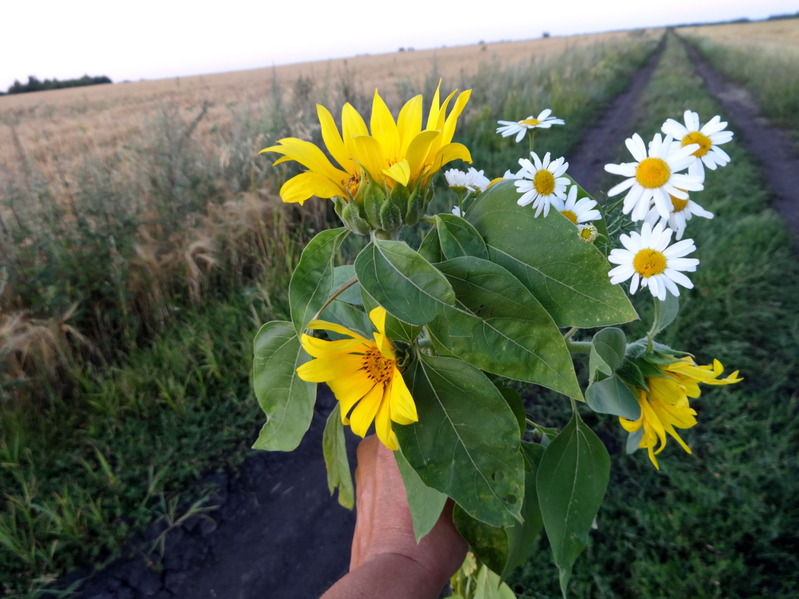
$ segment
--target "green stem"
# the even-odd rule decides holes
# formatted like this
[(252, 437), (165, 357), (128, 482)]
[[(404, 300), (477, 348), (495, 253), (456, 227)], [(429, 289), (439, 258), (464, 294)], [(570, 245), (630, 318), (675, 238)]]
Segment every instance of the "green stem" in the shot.
[(357, 277), (354, 277), (344, 283), (335, 291), (331, 295), (320, 309), (315, 315), (313, 320), (317, 320), (322, 313), (337, 297), (347, 289), (353, 285), (358, 282)]
[(573, 354), (581, 354), (590, 353), (592, 346), (592, 342), (588, 341), (573, 341), (568, 338), (564, 338), (565, 343), (568, 350)]

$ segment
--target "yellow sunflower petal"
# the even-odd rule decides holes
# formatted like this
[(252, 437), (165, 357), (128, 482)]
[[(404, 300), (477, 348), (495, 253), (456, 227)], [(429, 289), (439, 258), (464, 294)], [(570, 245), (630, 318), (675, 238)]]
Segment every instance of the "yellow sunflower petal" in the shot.
[(383, 174), (395, 181), (405, 186), (407, 186), (410, 179), (411, 172), (407, 159), (393, 164), (387, 169), (383, 169)]
[(378, 140), (386, 156), (398, 156), (400, 152), (400, 137), (397, 125), (391, 112), (376, 90), (374, 95), (372, 113), (370, 122), (371, 136)]
[(306, 326), (307, 329), (318, 330), (326, 330), (348, 336), (354, 339), (358, 339), (365, 342), (369, 342), (369, 340), (339, 324), (327, 321), (317, 319), (309, 322)]
[(407, 148), (411, 141), (421, 131), (422, 123), (423, 101), (422, 95), (418, 95), (405, 103), (400, 112), (397, 123), (400, 139), (400, 146), (402, 149), (402, 154), (406, 156)]
[(349, 153), (336, 125), (331, 113), (323, 105), (317, 105), (317, 114), (320, 122), (322, 138), (328, 151), (341, 167), (349, 172), (357, 171), (357, 167), (351, 159)]
[(399, 370), (395, 369), (394, 375), (386, 392), (390, 406), (391, 419), (398, 424), (406, 425), (418, 421), (418, 416), (414, 400)]
[(333, 360), (329, 359), (313, 359), (303, 364), (297, 368), (297, 375), (304, 381), (317, 383), (328, 382), (328, 384), (334, 380), (346, 376), (355, 372), (362, 366), (362, 360), (356, 355), (351, 355), (345, 354)]
[(373, 387), (355, 406), (349, 416), (351, 424), (350, 425), (353, 432), (363, 438), (374, 420), (383, 398), (383, 394), (384, 390), (383, 386), (378, 384)]
[(361, 116), (350, 103), (346, 103), (342, 108), (342, 135), (344, 143), (347, 144), (353, 137), (362, 136), (368, 136), (369, 132), (366, 124)]
[(297, 203), (302, 204), (311, 197), (328, 198), (345, 195), (343, 188), (330, 181), (329, 179), (313, 171), (306, 171), (289, 179), (281, 186), (280, 193), (281, 198), (284, 203)]
[(392, 428), (389, 405), (387, 401), (382, 401), (379, 407), (375, 419), (375, 430), (377, 435), (380, 440), (388, 449), (395, 450), (399, 449), (397, 437)]
[(370, 136), (360, 136), (350, 139), (350, 148), (353, 158), (368, 174), (371, 179), (378, 182), (384, 180), (381, 175), (383, 170), (387, 165), (387, 161), (380, 143), (374, 138)]

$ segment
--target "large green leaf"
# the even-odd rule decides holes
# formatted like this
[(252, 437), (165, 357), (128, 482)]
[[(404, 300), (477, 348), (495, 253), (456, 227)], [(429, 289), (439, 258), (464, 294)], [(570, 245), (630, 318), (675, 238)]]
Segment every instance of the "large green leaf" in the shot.
[(327, 471), (328, 488), (332, 495), (338, 487), (338, 500), (341, 505), (349, 509), (354, 508), (354, 488), (347, 453), (344, 431), (340, 411), (340, 405), (337, 401), (327, 420), (323, 435), (323, 453)]
[(350, 231), (343, 227), (323, 231), (316, 235), (304, 249), (299, 262), (290, 280), (288, 293), (292, 321), (297, 334), (302, 333), (308, 323), (326, 302), (332, 290), (334, 275), (333, 258)]
[(316, 384), (301, 380), (296, 373), (296, 368), (308, 358), (302, 348), (292, 323), (285, 321), (272, 321), (262, 326), (256, 335), (254, 342), (253, 387), (260, 406), (267, 416), (267, 420), (253, 446), (255, 449), (291, 451), (297, 447), (310, 426), (316, 394)]
[(404, 242), (397, 241), (375, 240), (360, 252), (355, 261), (355, 270), (359, 281), (364, 290), (391, 314), (403, 322), (419, 326), (425, 325), (442, 312), (445, 307), (454, 304), (454, 292), (443, 274)]
[(627, 386), (615, 373), (610, 377), (599, 381), (595, 381), (588, 386), (585, 395), (587, 404), (593, 411), (623, 417), (630, 420), (637, 420), (641, 414), (641, 408), (636, 398)]
[(551, 317), (524, 285), (502, 266), (474, 257), (460, 257), (437, 265), (455, 290), (458, 306), (445, 306), (440, 316), (427, 326), (432, 339), (449, 353), (485, 371), (512, 379), (540, 384), (574, 398), (582, 399), (582, 394), (575, 374), (571, 357), (561, 334)]
[(489, 250), (491, 260), (505, 267), (525, 285), (549, 312), (560, 327), (573, 326), (588, 328), (626, 322), (634, 319), (638, 316), (620, 286), (610, 284), (608, 273), (610, 267), (602, 253), (591, 244), (580, 240), (573, 225), (555, 212), (546, 217), (534, 218), (530, 207), (519, 207), (516, 202), (519, 196), (510, 180), (493, 185), (481, 196), (468, 213), (468, 219), (481, 234)]
[(594, 381), (597, 371), (605, 376), (610, 376), (623, 364), (626, 350), (626, 336), (619, 328), (609, 327), (598, 331), (593, 337), (589, 359), (589, 383)]
[(416, 403), (419, 422), (395, 428), (403, 454), (425, 484), (449, 495), (471, 516), (494, 526), (505, 526), (520, 520), (524, 491), (524, 465), (520, 450), (520, 435), (515, 416), (505, 400), (485, 374), (457, 358), (421, 356), (404, 375)]
[(475, 256), (481, 258), (488, 259), (489, 255), (485, 243), (477, 230), (469, 222), (458, 216), (450, 214), (441, 214), (435, 216), (436, 228), (438, 233), (441, 249), (446, 259), (451, 259), (462, 256)]
[(398, 467), (402, 477), (412, 517), (414, 531), (417, 543), (428, 534), (439, 520), (447, 499), (447, 495), (426, 485), (408, 462), (400, 450), (394, 452)]
[(605, 493), (609, 477), (610, 462), (606, 448), (575, 411), (570, 421), (560, 434), (548, 445), (541, 460), (536, 480), (540, 510), (555, 562), (559, 570), (561, 590), (564, 598), (574, 562), (586, 545), (588, 535)]
[(480, 561), (486, 564), (503, 578), (507, 577), (515, 568), (525, 563), (543, 526), (536, 489), (536, 475), (539, 463), (544, 450), (543, 445), (523, 442), (522, 447), (525, 458), (525, 493), (522, 511), (523, 522), (515, 522), (511, 525), (503, 528), (493, 527), (471, 517), (458, 507), (453, 512), (454, 523)]

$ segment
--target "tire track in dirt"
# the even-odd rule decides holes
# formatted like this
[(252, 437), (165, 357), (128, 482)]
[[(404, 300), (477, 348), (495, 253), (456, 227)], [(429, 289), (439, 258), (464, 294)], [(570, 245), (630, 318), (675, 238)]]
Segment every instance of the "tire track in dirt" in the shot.
[(773, 124), (761, 114), (750, 92), (744, 88), (728, 80), (712, 68), (693, 46), (675, 33), (676, 38), (683, 44), (696, 71), (710, 92), (722, 106), (727, 120), (731, 122), (740, 134), (740, 140), (744, 148), (757, 162), (771, 195), (771, 205), (787, 223), (795, 252), (799, 250), (799, 157), (799, 150), (785, 131)]
[(570, 154), (568, 173), (594, 198), (600, 198), (599, 186), (605, 174), (604, 165), (614, 161), (615, 144), (608, 143), (608, 139), (623, 139), (630, 136), (644, 91), (648, 85), (665, 49), (666, 35), (663, 35), (658, 45), (643, 65), (634, 73), (626, 90), (616, 97), (595, 122), (585, 132), (574, 153)]

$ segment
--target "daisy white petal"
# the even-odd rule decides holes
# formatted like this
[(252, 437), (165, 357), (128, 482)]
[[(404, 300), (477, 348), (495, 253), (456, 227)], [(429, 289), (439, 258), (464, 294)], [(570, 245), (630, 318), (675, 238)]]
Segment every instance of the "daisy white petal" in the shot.
[(629, 236), (622, 235), (620, 239), (625, 249), (616, 248), (611, 251), (608, 260), (617, 266), (609, 271), (610, 283), (617, 284), (630, 278), (630, 293), (634, 294), (639, 287), (648, 287), (653, 296), (661, 300), (665, 299), (667, 292), (679, 296), (679, 285), (686, 288), (693, 288), (692, 283), (683, 272), (694, 272), (699, 262), (698, 259), (682, 257), (696, 249), (692, 240), (684, 240), (668, 246), (673, 232), (659, 223), (655, 225), (645, 221), (639, 234), (634, 232)]
[(691, 173), (695, 175), (706, 168), (714, 170), (719, 166), (725, 166), (729, 161), (729, 157), (725, 152), (719, 153), (719, 146), (732, 140), (733, 132), (726, 130), (727, 122), (721, 121), (721, 117), (717, 115), (710, 119), (704, 126), (700, 126), (700, 120), (697, 112), (686, 110), (684, 114), (684, 126), (672, 119), (667, 120), (661, 128), (663, 132), (673, 137), (684, 147), (695, 144), (700, 146), (692, 152), (694, 162), (691, 166)]
[(565, 199), (566, 193), (566, 186), (570, 181), (568, 177), (561, 176), (567, 171), (568, 163), (561, 157), (551, 162), (550, 153), (546, 153), (542, 160), (535, 152), (531, 152), (532, 163), (527, 159), (520, 159), (519, 163), (522, 168), (519, 173), (522, 177), (514, 182), (517, 190), (521, 195), (517, 203), (522, 206), (532, 205), (535, 210), (535, 218), (542, 214), (547, 217), (551, 203), (556, 198)]
[[(645, 219), (653, 202), (662, 218), (667, 218), (670, 211), (668, 196), (676, 189), (699, 190), (703, 189), (703, 177), (693, 176), (679, 172), (696, 159), (690, 154), (700, 147), (696, 143), (677, 148), (669, 134), (663, 139), (660, 134), (656, 134), (647, 148), (640, 136), (636, 133), (625, 142), (637, 163), (609, 164), (604, 167), (607, 172), (627, 176), (627, 180), (613, 187), (607, 194), (611, 197), (627, 191), (623, 205), (623, 213), (630, 214), (633, 222)], [(634, 173), (630, 175), (630, 167), (634, 167)]]

